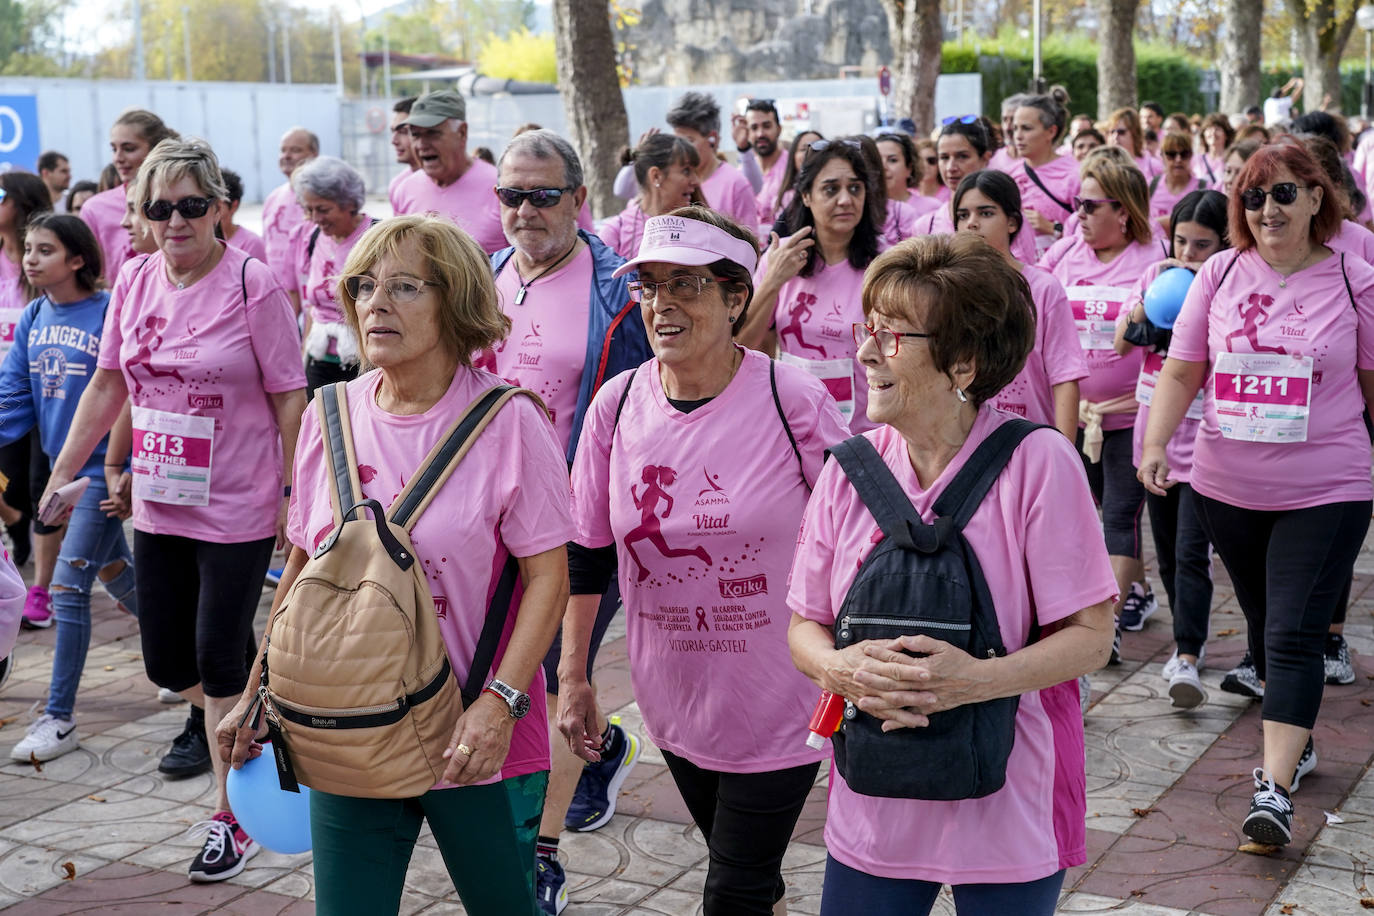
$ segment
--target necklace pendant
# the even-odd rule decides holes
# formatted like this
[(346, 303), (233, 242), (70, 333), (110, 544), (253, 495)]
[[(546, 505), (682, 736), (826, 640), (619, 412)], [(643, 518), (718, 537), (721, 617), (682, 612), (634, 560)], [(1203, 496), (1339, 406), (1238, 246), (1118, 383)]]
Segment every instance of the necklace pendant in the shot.
[(1280, 288), (1286, 288), (1286, 279), (1281, 279), (1279, 283)]
[(514, 304), (518, 306), (522, 304), (527, 294), (527, 286), (521, 285), (514, 298)]

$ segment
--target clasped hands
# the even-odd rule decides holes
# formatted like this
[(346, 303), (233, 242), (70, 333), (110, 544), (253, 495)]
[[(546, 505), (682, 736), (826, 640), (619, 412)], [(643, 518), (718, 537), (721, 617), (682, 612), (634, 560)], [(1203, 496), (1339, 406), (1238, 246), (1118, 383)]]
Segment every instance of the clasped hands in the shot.
[(926, 636), (905, 636), (888, 640), (867, 640), (836, 651), (825, 672), (826, 688), (842, 695), (861, 710), (883, 721), (882, 731), (926, 727), (930, 714), (993, 698), (988, 661), (977, 659), (949, 643)]

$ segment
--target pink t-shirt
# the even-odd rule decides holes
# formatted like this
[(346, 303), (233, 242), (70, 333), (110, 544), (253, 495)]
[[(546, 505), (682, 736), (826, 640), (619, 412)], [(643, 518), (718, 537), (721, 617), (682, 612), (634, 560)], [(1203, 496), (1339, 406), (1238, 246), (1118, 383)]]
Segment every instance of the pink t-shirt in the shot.
[(757, 203), (755, 193), (749, 182), (738, 169), (727, 163), (718, 163), (711, 175), (701, 186), (701, 192), (710, 207), (729, 217), (743, 227), (752, 228), (756, 223)]
[[(305, 263), (305, 277), (302, 286), (302, 305), (307, 308), (313, 321), (321, 323), (339, 323), (345, 320), (337, 299), (336, 292), (343, 267), (351, 250), (372, 225), (372, 219), (361, 213), (361, 221), (352, 233), (342, 241), (336, 240), (327, 233), (321, 230), (315, 238), (313, 253)], [(306, 246), (315, 230), (313, 226), (306, 235)]]
[(756, 206), (757, 224), (772, 226), (776, 216), (775, 203), (786, 171), (787, 161), (790, 154), (784, 147), (771, 166), (763, 174), (763, 186), (756, 196)]
[(489, 255), (508, 246), (501, 223), (500, 205), (494, 191), (499, 179), (496, 168), (483, 160), (474, 158), (465, 172), (451, 184), (441, 187), (421, 169), (414, 172), (397, 186), (395, 193), (396, 214), (423, 214), (433, 212), (450, 220), (470, 235)]
[[(846, 260), (833, 265), (825, 265), (818, 256), (815, 271), (811, 277), (796, 276), (782, 285), (776, 300), (773, 317), (780, 359), (805, 369), (822, 380), (837, 402), (851, 430), (858, 432), (873, 428), (866, 415), (867, 391), (866, 370), (858, 360), (851, 325), (865, 321), (861, 299), (864, 271), (854, 267)], [(756, 283), (766, 274), (767, 256), (759, 261)], [(850, 368), (847, 375), (844, 370), (845, 360)]]
[(573, 422), (585, 364), (590, 307), (589, 300), (593, 269), (590, 247), (585, 248), (558, 270), (536, 278), (526, 289), (522, 302), (516, 303), (522, 283), (513, 257), (507, 261), (495, 280), (503, 311), (512, 321), (509, 335), (491, 350), (495, 373), (511, 383), (531, 389), (543, 399), (565, 453), (570, 443)]
[(1053, 386), (1066, 382), (1084, 379), (1089, 374), (1068, 300), (1062, 285), (1051, 273), (1038, 267), (1026, 266), (1022, 271), (1030, 287), (1036, 310), (1035, 345), (1022, 370), (992, 401), (996, 407), (1038, 423), (1054, 426), (1055, 422)]
[(260, 236), (243, 226), (237, 226), (233, 237), (227, 241), (230, 245), (243, 251), (250, 256), (266, 263), (267, 259), (265, 242)]
[(1012, 150), (1004, 146), (995, 151), (990, 159), (987, 167), (1001, 171), (1010, 174), (1013, 164), (1018, 161), (1020, 157), (1015, 156)]
[(1142, 171), (1148, 183), (1155, 175), (1162, 174), (1164, 169), (1162, 160), (1147, 151), (1143, 156), (1139, 156), (1135, 157), (1136, 166)]
[(267, 262), (278, 282), (285, 291), (297, 291), (299, 286), (299, 272), (298, 253), (290, 243), (293, 231), (307, 222), (291, 183), (287, 182), (270, 192), (264, 201), (262, 213), (262, 234), (267, 250)]
[[(1143, 450), (1144, 438), (1151, 406), (1143, 398), (1152, 399), (1164, 361), (1164, 356), (1156, 352), (1153, 347), (1141, 348), (1143, 355), (1137, 389), (1138, 408), (1133, 427), (1133, 465), (1139, 467)], [(1198, 405), (1190, 408), (1166, 446), (1166, 454), (1170, 470), (1170, 478), (1185, 483), (1190, 482), (1195, 438), (1201, 422)], [(1118, 326), (1126, 326), (1136, 306), (1142, 302), (1145, 292), (1162, 271), (1162, 265), (1156, 264), (1140, 278), (1118, 316)], [(1221, 252), (1228, 256), (1233, 253)]]
[[(952, 234), (954, 230), (950, 208), (944, 205), (939, 209), (923, 215), (917, 220), (913, 235)], [(1036, 248), (1033, 231), (1026, 227), (1011, 241), (1010, 252), (1015, 259), (1027, 265), (1035, 265), (1039, 259), (1039, 253)]]
[[(522, 396), (503, 406), (413, 526), (411, 538), (415, 553), (424, 565), (451, 665), (460, 685), (466, 680), (491, 596), (508, 556), (529, 557), (565, 544), (577, 535), (569, 511), (566, 463), (547, 421), (533, 402)], [(431, 448), (472, 401), (501, 380), (484, 371), (459, 367), (446, 393), (424, 414), (401, 416), (385, 412), (375, 403), (382, 372), (373, 370), (348, 384), (349, 413), (363, 493), (389, 507)], [(303, 414), (287, 531), (293, 544), (310, 553), (334, 527), (322, 433), (316, 409)], [(502, 773), (486, 782), (550, 768), (544, 677), (538, 668), (528, 691), (532, 709), (516, 726)], [(517, 615), (510, 616), (493, 665), (493, 672), (499, 667)]]
[[(768, 357), (747, 349), (734, 377), (718, 397), (689, 413), (680, 412), (665, 399), (656, 358), (639, 366), (617, 425), (614, 414), (632, 374), (625, 372), (602, 387), (588, 412), (573, 469), (574, 511), (581, 543), (592, 548), (616, 544), (634, 692), (654, 744), (709, 770), (746, 773), (776, 770), (818, 761), (825, 753), (806, 747), (807, 723), (820, 691), (792, 665), (786, 636), (790, 617), (784, 587), (811, 481), (820, 473), (824, 450), (849, 436), (824, 389), (804, 373), (780, 364), (775, 367), (778, 393), (803, 460), (800, 467), (772, 398)], [(740, 449), (741, 425), (751, 429), (749, 449)]]
[(127, 231), (120, 225), (127, 211), (126, 185), (122, 184), (90, 197), (83, 205), (79, 215), (91, 229), (101, 248), (104, 269), (103, 276), (110, 283), (118, 277), (121, 267), (133, 254)]
[[(908, 202), (889, 199), (886, 203), (886, 218), (879, 234), (884, 248), (892, 246), (916, 234), (917, 222), (923, 212), (930, 212), (929, 210), (919, 211)], [(913, 194), (911, 201), (922, 200)]]
[(412, 175), (416, 170), (408, 168), (400, 172), (389, 181), (387, 193), (394, 213), (398, 213), (396, 192), (398, 187), (404, 180)]
[[(1131, 243), (1110, 262), (1104, 264), (1081, 237), (1074, 237), (1070, 244), (1053, 246), (1042, 262), (1066, 288), (1090, 376), (1080, 381), (1081, 398), (1094, 402), (1103, 402), (1134, 393), (1142, 358), (1139, 350), (1123, 357), (1114, 352), (1113, 339), (1117, 316), (1140, 275), (1163, 255), (1153, 244)], [(1101, 423), (1104, 430), (1127, 429), (1133, 427), (1134, 409), (1106, 415)]]
[[(1033, 167), (1037, 176), (1059, 202), (1057, 202), (1029, 177), (1026, 171), (1027, 159), (1015, 159), (1006, 171), (1016, 183), (1021, 194), (1023, 210), (1033, 210), (1054, 223), (1065, 223), (1072, 214), (1072, 198), (1080, 193), (1079, 163), (1071, 156), (1059, 156), (1040, 166)], [(1046, 250), (1054, 240), (1052, 235), (1045, 235), (1038, 238), (1038, 250)], [(1028, 235), (1031, 227), (1028, 222), (1021, 234)]]
[(1327, 243), (1328, 247), (1337, 252), (1346, 252), (1362, 259), (1367, 263), (1374, 264), (1374, 232), (1357, 223), (1347, 220), (1342, 220), (1339, 230)]
[[(205, 446), (210, 470), (207, 505), (174, 505), (143, 498), (134, 499), (133, 520), (137, 530), (223, 543), (257, 540), (274, 534), (282, 496), (282, 455), (280, 435), (270, 395), (304, 389), (305, 381), (300, 356), (300, 337), (290, 304), (267, 267), (227, 244), (218, 264), (204, 277), (182, 290), (168, 280), (162, 252), (130, 260), (114, 285), (102, 335), (97, 367), (122, 372), (136, 413), (143, 409), (171, 422), (195, 423), (175, 418), (213, 417), (213, 435)], [(165, 466), (176, 466), (179, 450), (171, 450)], [(135, 430), (146, 429), (135, 416)]]
[(942, 208), (948, 202), (949, 196), (948, 190), (942, 187), (943, 196), (938, 193), (933, 196), (924, 196), (913, 191), (903, 203), (910, 208), (918, 216), (923, 215)]
[[(1056, 779), (1057, 738), (1039, 690), (1022, 695), (1016, 719), (1016, 733), (1004, 788), (986, 797), (950, 802), (870, 797), (853, 792), (832, 766), (825, 832), (827, 851), (843, 864), (877, 876), (948, 883), (1025, 882), (1059, 871), (1061, 852), (1054, 823), (1056, 809), (1083, 810), (1082, 781), (1071, 798), (1072, 781)], [(1117, 591), (1082, 464), (1071, 443), (1051, 429), (1033, 432), (1020, 446), (964, 530), (993, 595), (1003, 640), (1012, 652), (1025, 646), (1034, 619), (1042, 628), (1113, 597)], [(881, 536), (879, 527), (835, 462), (824, 468), (807, 509), (791, 575), (787, 602), (797, 614), (830, 628), (861, 565)], [(924, 520), (933, 521), (932, 505), (984, 438), (1012, 416), (984, 404), (961, 450), (928, 490), (922, 488), (911, 465), (905, 440), (889, 426), (866, 433)], [(1076, 710), (1057, 725), (1081, 735), (1081, 714)]]
[[(1355, 369), (1374, 369), (1374, 269), (1358, 259), (1337, 253), (1284, 280), (1252, 249), (1239, 255), (1224, 252), (1205, 263), (1192, 285), (1173, 329), (1169, 357), (1215, 366), (1220, 354), (1267, 352), (1311, 359), (1310, 398), (1305, 442), (1240, 441), (1222, 436), (1215, 401), (1217, 385), (1233, 385), (1240, 375), (1213, 376), (1206, 388), (1203, 421), (1196, 440), (1192, 487), (1207, 496), (1243, 508), (1280, 511), (1346, 501), (1370, 500), (1371, 446), (1360, 416), (1365, 404)], [(1218, 281), (1234, 261), (1223, 283)]]
[(636, 257), (648, 216), (641, 208), (637, 199), (631, 199), (620, 213), (604, 221), (596, 234), (604, 243), (622, 257), (628, 259)]
[(1150, 198), (1150, 216), (1154, 218), (1170, 216), (1175, 206), (1188, 194), (1197, 190), (1206, 190), (1203, 186), (1204, 180), (1195, 176), (1177, 193), (1170, 191), (1164, 178), (1160, 178)]
[(6, 658), (12, 653), (20, 627), (22, 615), (27, 593), (27, 586), (6, 549), (0, 547), (0, 658)]
[(1193, 173), (1196, 177), (1206, 181), (1208, 189), (1224, 193), (1225, 168), (1223, 158), (1199, 153), (1195, 157)]

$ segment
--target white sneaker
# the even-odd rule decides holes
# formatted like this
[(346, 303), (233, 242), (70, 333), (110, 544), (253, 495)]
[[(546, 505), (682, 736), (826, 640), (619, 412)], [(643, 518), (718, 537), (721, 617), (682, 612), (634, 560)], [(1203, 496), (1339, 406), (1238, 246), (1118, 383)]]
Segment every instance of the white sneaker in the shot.
[[(1176, 648), (1171, 657), (1164, 665), (1161, 674), (1165, 680), (1171, 680), (1176, 672), (1179, 661), (1179, 655)], [(1198, 655), (1195, 667), (1200, 672), (1205, 666), (1205, 646)]]
[(1170, 680), (1168, 691), (1174, 707), (1189, 709), (1197, 707), (1205, 701), (1205, 695), (1195, 666), (1187, 661), (1179, 660), (1174, 673)]
[(183, 697), (178, 693), (167, 688), (159, 688), (157, 696), (160, 703), (171, 705), (178, 704), (186, 701)]
[(26, 735), (12, 748), (10, 756), (13, 761), (28, 762), (35, 759), (41, 762), (47, 762), (78, 748), (78, 740), (73, 720), (61, 720), (45, 713), (30, 726)]

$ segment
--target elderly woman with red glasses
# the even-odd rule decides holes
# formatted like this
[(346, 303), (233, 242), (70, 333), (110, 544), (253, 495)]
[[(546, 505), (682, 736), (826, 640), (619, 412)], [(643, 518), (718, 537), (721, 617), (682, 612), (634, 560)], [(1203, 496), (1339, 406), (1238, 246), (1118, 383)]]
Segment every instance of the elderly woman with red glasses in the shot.
[(1236, 251), (1212, 258), (1199, 271), (1174, 326), (1170, 348), (1153, 401), (1140, 462), (1139, 479), (1156, 495), (1172, 485), (1165, 446), (1197, 392), (1206, 384), (1203, 420), (1197, 436), (1191, 480), (1202, 525), (1226, 565), (1247, 621), (1249, 646), (1262, 687), (1263, 761), (1254, 771), (1255, 791), (1242, 831), (1260, 843), (1283, 846), (1291, 840), (1294, 791), (1317, 762), (1311, 734), (1324, 691), (1324, 641), (1369, 526), (1372, 499), (1370, 442), (1360, 415), (1374, 400), (1374, 270), (1362, 260), (1333, 250), (1328, 244), (1343, 219), (1338, 194), (1324, 171), (1302, 146), (1287, 143), (1263, 147), (1246, 162), (1230, 200), (1228, 235)]

